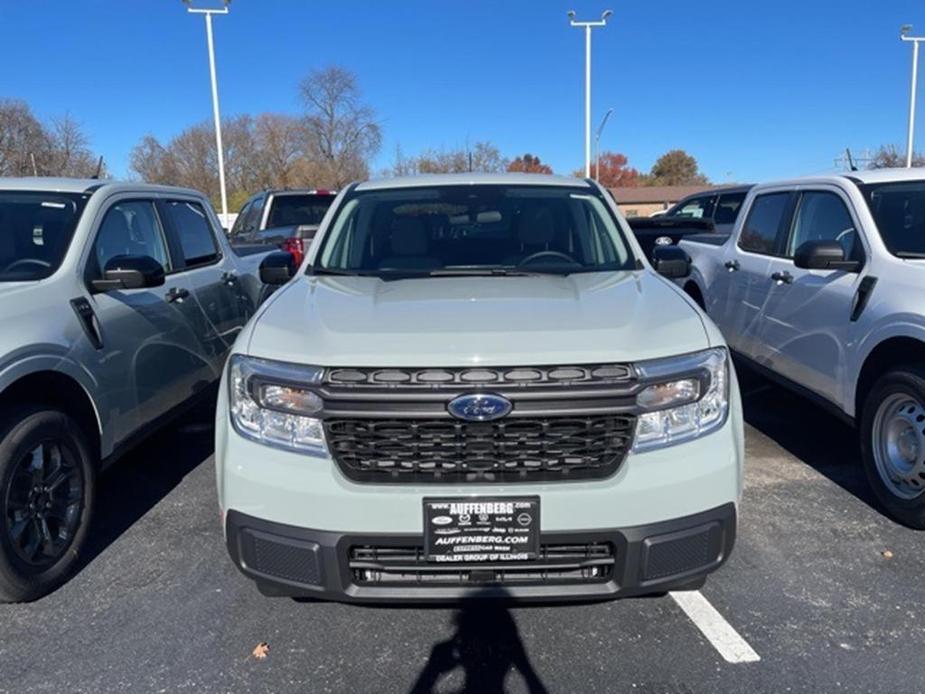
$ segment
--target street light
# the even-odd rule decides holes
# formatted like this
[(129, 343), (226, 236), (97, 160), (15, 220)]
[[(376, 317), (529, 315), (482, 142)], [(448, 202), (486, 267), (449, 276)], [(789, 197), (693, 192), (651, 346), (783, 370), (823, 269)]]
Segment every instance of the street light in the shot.
[(223, 0), (222, 8), (194, 8), (189, 0), (183, 0), (189, 13), (204, 15), (205, 19), (209, 59), (214, 121), (215, 128), (220, 190), (222, 209), (222, 222), (223, 226), (228, 224), (227, 194), (225, 179), (223, 149), (215, 63), (212, 24), (212, 14), (228, 14), (229, 10), (228, 6), (231, 0)]
[(610, 108), (605, 114), (597, 130), (595, 140), (595, 180), (599, 182), (600, 147), (600, 139), (605, 126), (614, 109)]
[(911, 36), (912, 25), (906, 24), (900, 28), (900, 37), (902, 41), (913, 42), (912, 72), (907, 144), (906, 155), (906, 167), (911, 169), (913, 157), (914, 123), (916, 103), (917, 75), (919, 48), (919, 43), (925, 41), (925, 37), (919, 37)]
[(591, 32), (593, 28), (606, 26), (608, 18), (614, 13), (610, 10), (606, 10), (602, 14), (600, 20), (594, 21), (580, 22), (575, 19), (576, 15), (575, 11), (569, 11), (568, 15), (571, 26), (584, 28), (586, 40), (585, 55), (585, 176), (590, 178), (591, 172), (591, 53)]

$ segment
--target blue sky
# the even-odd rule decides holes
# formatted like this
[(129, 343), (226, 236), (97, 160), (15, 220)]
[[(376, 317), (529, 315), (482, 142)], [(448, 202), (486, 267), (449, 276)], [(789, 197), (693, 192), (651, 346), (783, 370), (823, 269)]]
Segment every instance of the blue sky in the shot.
[[(898, 40), (898, 26), (909, 21), (925, 33), (925, 4), (911, 0), (779, 0), (765, 3), (718, 0), (712, 2), (666, 1), (450, 0), (402, 1), (233, 0), (230, 15), (214, 20), (222, 114), (298, 111), (297, 82), (309, 70), (336, 62), (358, 73), (366, 98), (382, 120), (385, 139), (373, 170), (388, 166), (399, 143), (405, 154), (489, 139), (508, 156), (530, 151), (566, 174), (583, 162), (583, 34), (567, 25), (566, 10), (574, 8), (582, 19), (613, 8), (611, 23), (594, 35), (594, 123), (610, 106), (615, 109), (601, 146), (626, 153), (632, 165), (646, 171), (658, 155), (675, 146), (692, 152), (713, 181), (753, 181), (828, 171), (846, 145), (857, 151), (884, 143), (904, 144), (911, 48)], [(42, 118), (68, 112), (80, 121), (117, 177), (128, 174), (128, 152), (146, 132), (165, 140), (192, 123), (212, 117), (203, 19), (187, 15), (180, 0), (0, 0), (0, 96), (26, 99)]]

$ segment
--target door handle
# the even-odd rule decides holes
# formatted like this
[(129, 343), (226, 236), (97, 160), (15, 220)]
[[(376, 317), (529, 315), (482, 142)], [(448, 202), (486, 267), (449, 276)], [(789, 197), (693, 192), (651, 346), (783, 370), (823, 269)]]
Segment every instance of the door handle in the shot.
[(733, 261), (728, 261), (724, 263), (724, 267), (730, 272), (734, 272), (740, 270), (740, 263), (736, 260), (731, 260)]
[(872, 293), (879, 279), (873, 276), (866, 276), (861, 281), (857, 290), (855, 298), (854, 305), (850, 318), (850, 322), (857, 322), (869, 302)]
[(173, 287), (165, 294), (165, 298), (168, 303), (181, 302), (189, 296), (189, 290), (183, 288)]
[(102, 349), (103, 345), (101, 336), (97, 327), (97, 320), (94, 312), (88, 300), (82, 296), (69, 301), (76, 314), (86, 335), (96, 350)]
[(771, 275), (771, 279), (779, 283), (784, 284), (791, 284), (793, 281), (793, 275), (787, 271), (781, 272), (775, 272)]
[(222, 273), (221, 277), (221, 281), (229, 286), (233, 286), (237, 281), (238, 277), (234, 272), (227, 271)]

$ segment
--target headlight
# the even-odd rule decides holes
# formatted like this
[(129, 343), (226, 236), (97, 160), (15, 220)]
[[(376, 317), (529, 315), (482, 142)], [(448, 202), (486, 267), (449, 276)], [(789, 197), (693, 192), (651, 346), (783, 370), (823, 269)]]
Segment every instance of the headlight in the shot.
[(327, 451), (321, 420), (314, 416), (322, 409), (323, 401), (309, 386), (320, 383), (323, 370), (316, 367), (296, 365), (251, 358), (234, 354), (230, 359), (229, 386), (230, 417), (235, 430), (244, 437), (264, 444), (311, 454), (324, 455)]
[(691, 354), (639, 363), (636, 367), (641, 380), (654, 382), (637, 395), (637, 404), (643, 412), (638, 418), (634, 446), (636, 451), (665, 447), (706, 434), (719, 428), (724, 424), (728, 411), (729, 389), (728, 355), (724, 347)]

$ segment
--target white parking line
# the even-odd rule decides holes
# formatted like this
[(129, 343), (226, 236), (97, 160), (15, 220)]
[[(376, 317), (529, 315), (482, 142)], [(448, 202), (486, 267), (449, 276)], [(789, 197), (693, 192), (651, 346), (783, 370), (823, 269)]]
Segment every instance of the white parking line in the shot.
[(728, 663), (746, 663), (759, 661), (760, 657), (699, 591), (684, 591), (682, 592), (670, 592), (670, 595), (720, 654)]

